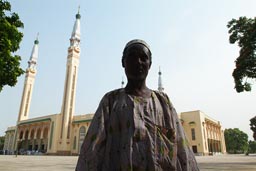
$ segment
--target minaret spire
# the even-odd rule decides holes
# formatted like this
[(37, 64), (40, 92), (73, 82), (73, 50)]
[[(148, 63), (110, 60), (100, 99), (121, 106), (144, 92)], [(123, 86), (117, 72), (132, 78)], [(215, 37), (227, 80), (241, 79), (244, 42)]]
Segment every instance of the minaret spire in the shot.
[(34, 45), (31, 53), (30, 60), (28, 62), (29, 66), (28, 64), (28, 68), (32, 69), (36, 69), (37, 60), (38, 56), (38, 46), (39, 42), (38, 39), (39, 33), (37, 33), (37, 36), (35, 42), (34, 40)]
[(159, 66), (159, 70), (158, 75), (159, 75), (158, 82), (158, 90), (161, 92), (165, 91), (164, 90), (162, 82), (162, 76), (161, 78), (162, 73), (160, 68)]
[(28, 119), (30, 107), (32, 94), (34, 84), (36, 73), (37, 72), (36, 69), (38, 54), (38, 47), (39, 43), (38, 38), (38, 34), (37, 37), (34, 43), (31, 54), (30, 59), (28, 62), (28, 66), (26, 70), (26, 74), (25, 78), (24, 85), (23, 93), (21, 101), (19, 113), (18, 122), (24, 120)]
[(79, 46), (80, 44), (80, 17), (81, 19), (80, 10), (80, 5), (78, 8), (78, 13), (76, 15), (76, 19), (75, 23), (73, 27), (73, 29), (70, 40), (70, 46)]

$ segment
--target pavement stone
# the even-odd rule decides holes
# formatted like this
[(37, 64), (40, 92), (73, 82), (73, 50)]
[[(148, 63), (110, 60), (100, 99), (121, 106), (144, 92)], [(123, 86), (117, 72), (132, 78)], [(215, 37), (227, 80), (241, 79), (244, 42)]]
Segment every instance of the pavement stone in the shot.
[[(18, 155), (17, 157), (13, 155), (0, 155), (0, 171), (74, 171), (78, 157), (76, 156), (51, 156), (43, 155), (45, 156), (33, 155)], [(256, 154), (247, 156), (243, 155), (227, 155), (205, 156), (196, 156), (197, 161), (200, 169), (200, 171), (256, 171)]]
[(256, 171), (256, 154), (251, 154), (247, 156), (243, 154), (240, 154), (236, 155), (226, 155), (206, 156), (198, 156), (196, 157), (199, 167), (201, 171)]

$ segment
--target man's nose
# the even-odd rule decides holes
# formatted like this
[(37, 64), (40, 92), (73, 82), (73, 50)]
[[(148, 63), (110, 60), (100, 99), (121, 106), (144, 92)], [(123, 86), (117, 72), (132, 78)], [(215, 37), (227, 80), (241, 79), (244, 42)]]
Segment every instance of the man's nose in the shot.
[(139, 64), (142, 64), (143, 61), (142, 60), (140, 57), (135, 58), (138, 59), (135, 61)]

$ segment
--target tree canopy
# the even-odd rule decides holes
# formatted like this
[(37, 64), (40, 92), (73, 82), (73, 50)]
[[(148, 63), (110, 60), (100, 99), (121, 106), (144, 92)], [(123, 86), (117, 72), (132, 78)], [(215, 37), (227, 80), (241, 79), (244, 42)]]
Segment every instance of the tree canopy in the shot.
[(241, 131), (237, 128), (231, 129), (230, 127), (229, 129), (225, 129), (224, 133), (226, 145), (227, 152), (230, 153), (243, 153), (243, 152), (247, 151), (248, 147), (248, 135), (242, 131)]
[(12, 54), (15, 52), (19, 49), (19, 45), (22, 39), (23, 35), (18, 29), (23, 28), (23, 24), (21, 20), (19, 18), (18, 14), (14, 13), (11, 13), (11, 6), (9, 2), (2, 0), (0, 0), (0, 93), (5, 85), (14, 86), (17, 82), (17, 78), (24, 73), (24, 71), (20, 66), (21, 57), (18, 55)]
[(253, 19), (245, 17), (241, 17), (238, 19), (233, 19), (229, 21), (227, 26), (229, 29), (229, 41), (232, 45), (233, 44), (237, 42), (240, 49), (239, 55), (235, 61), (236, 66), (232, 74), (234, 79), (235, 84), (235, 88), (238, 93), (245, 91), (251, 91), (251, 81), (255, 79), (256, 77), (256, 52), (255, 54), (256, 46), (256, 17)]
[(1, 151), (4, 147), (5, 136), (0, 136), (0, 149)]
[(249, 141), (249, 151), (248, 149), (249, 153), (256, 153), (256, 141)]
[(256, 116), (250, 119), (250, 128), (253, 132), (253, 136), (255, 141), (256, 139)]

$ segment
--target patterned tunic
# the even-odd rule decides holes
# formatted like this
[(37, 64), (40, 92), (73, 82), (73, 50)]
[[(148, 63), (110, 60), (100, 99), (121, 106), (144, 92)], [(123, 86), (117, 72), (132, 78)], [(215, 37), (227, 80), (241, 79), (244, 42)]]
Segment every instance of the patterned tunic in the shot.
[(89, 129), (82, 146), (76, 169), (76, 171), (177, 171), (195, 171), (199, 170), (193, 153), (190, 149), (176, 112), (169, 100), (167, 95), (153, 90), (150, 98), (144, 98), (126, 94), (124, 89), (118, 89), (108, 93), (103, 97), (92, 121)]

